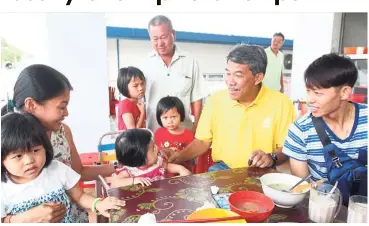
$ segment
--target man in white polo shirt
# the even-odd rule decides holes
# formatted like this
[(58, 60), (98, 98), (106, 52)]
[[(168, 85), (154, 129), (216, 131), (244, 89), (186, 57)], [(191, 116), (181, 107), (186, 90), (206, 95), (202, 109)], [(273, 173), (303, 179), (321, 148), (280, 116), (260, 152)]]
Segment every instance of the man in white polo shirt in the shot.
[(265, 49), (265, 51), (267, 55), (267, 60), (268, 60), (266, 72), (263, 82), (265, 86), (281, 92), (282, 93), (284, 92), (283, 79), (283, 61), (284, 57), (283, 53), (279, 51), (280, 49), (283, 45), (285, 39), (283, 34), (281, 33), (275, 33), (271, 42), (271, 46)]
[[(182, 125), (186, 128), (191, 129), (195, 132), (202, 108), (202, 99), (208, 95), (204, 83), (204, 79), (200, 74), (198, 63), (196, 61), (190, 53), (178, 48), (174, 43), (176, 35), (171, 22), (166, 16), (158, 15), (151, 19), (148, 26), (148, 30), (153, 49), (141, 67), (147, 80), (146, 93), (147, 117), (147, 127), (154, 132), (160, 127), (156, 118), (156, 107), (158, 102), (161, 98), (169, 95), (178, 97), (184, 103), (186, 116)], [(192, 107), (194, 118), (194, 124), (189, 117), (191, 107)]]

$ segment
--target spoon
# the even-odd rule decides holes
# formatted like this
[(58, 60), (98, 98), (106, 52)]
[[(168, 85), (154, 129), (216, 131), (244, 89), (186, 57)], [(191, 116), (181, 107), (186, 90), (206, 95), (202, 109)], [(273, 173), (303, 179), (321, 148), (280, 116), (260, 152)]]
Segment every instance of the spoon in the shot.
[(303, 178), (292, 187), (288, 190), (284, 190), (283, 188), (282, 192), (286, 192), (289, 193), (296, 187), (303, 182), (311, 177), (310, 173), (309, 175), (308, 175)]
[(299, 193), (311, 187), (315, 186), (324, 182), (326, 180), (322, 179), (313, 183), (301, 185), (298, 186), (291, 190), (293, 191), (290, 192), (295, 193)]
[(336, 181), (335, 185), (333, 187), (329, 193), (328, 193), (327, 197), (331, 197), (333, 193), (336, 189), (338, 185), (338, 181)]
[(333, 194), (333, 193), (337, 187), (338, 186), (338, 182), (337, 180), (334, 186), (329, 193), (329, 194)]

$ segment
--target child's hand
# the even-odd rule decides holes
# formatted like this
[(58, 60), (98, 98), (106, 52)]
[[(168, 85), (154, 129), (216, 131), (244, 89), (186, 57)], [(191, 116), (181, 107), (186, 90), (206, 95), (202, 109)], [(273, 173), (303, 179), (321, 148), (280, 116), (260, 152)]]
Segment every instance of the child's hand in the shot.
[(192, 174), (193, 173), (186, 168), (184, 166), (183, 169), (179, 172), (180, 176), (187, 176)]
[(134, 180), (133, 183), (136, 184), (141, 184), (143, 186), (150, 186), (152, 181), (151, 179), (146, 177), (147, 178), (141, 177), (137, 177), (132, 179)]
[(137, 106), (142, 114), (143, 111), (144, 113), (145, 111), (145, 104), (140, 102), (138, 104), (137, 102)]
[(110, 217), (108, 210), (113, 209), (117, 210), (121, 209), (121, 207), (125, 206), (126, 202), (115, 197), (108, 197), (103, 200), (97, 203), (96, 206), (96, 210), (104, 216), (106, 217)]
[(167, 169), (169, 173), (178, 174), (180, 175), (178, 176), (187, 176), (192, 174), (191, 171), (190, 171), (183, 166), (181, 165), (170, 163), (168, 163), (168, 165)]

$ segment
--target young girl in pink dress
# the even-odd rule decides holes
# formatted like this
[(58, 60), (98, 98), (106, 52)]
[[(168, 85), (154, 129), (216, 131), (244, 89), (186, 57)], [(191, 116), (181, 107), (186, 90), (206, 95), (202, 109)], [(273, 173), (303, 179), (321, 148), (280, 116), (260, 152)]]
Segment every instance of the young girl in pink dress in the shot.
[(166, 176), (166, 172), (180, 175), (181, 176), (186, 176), (192, 173), (184, 167), (180, 165), (169, 163), (165, 163), (162, 158), (158, 155), (158, 151), (151, 131), (147, 129), (131, 129), (125, 131), (117, 137), (115, 144), (117, 160), (123, 167), (117, 170), (116, 175), (112, 180), (111, 187), (120, 187), (135, 184), (140, 184), (149, 186), (153, 181), (164, 179)]

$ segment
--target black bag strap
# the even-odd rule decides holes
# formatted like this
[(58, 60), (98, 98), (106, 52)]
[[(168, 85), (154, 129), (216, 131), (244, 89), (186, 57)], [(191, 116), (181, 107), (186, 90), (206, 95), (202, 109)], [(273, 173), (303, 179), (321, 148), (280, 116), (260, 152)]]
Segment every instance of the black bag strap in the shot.
[(332, 143), (331, 142), (326, 132), (323, 124), (322, 119), (323, 118), (319, 117), (318, 118), (311, 115), (313, 123), (320, 140), (324, 147), (328, 145)]

